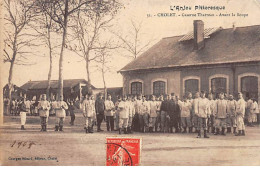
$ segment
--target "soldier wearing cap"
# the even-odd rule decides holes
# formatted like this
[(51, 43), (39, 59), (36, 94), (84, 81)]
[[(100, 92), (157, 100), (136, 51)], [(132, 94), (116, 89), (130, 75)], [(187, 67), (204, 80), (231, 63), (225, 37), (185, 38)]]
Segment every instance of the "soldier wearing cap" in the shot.
[(118, 99), (115, 104), (115, 111), (114, 118), (115, 126), (115, 130), (118, 131), (119, 129), (119, 111), (118, 106), (121, 101), (122, 101), (121, 96), (117, 96)]
[(97, 115), (96, 119), (97, 117), (97, 130), (98, 132), (103, 131), (101, 128), (101, 124), (104, 119), (105, 104), (103, 98), (102, 100), (102, 96), (101, 92), (98, 96), (98, 98), (95, 103), (96, 117)]
[(129, 118), (128, 122), (127, 133), (130, 134), (132, 133), (132, 124), (135, 113), (135, 109), (134, 100), (135, 102), (134, 98), (133, 98), (130, 96), (128, 96), (128, 101), (127, 101), (129, 105)]
[(135, 113), (137, 114), (138, 118), (137, 122), (139, 123), (137, 124), (136, 124), (138, 128), (138, 131), (142, 132), (143, 130), (143, 116), (141, 108), (142, 106), (142, 96), (141, 94), (137, 96), (139, 97), (136, 99), (134, 104), (135, 108)]
[(115, 108), (114, 104), (111, 99), (112, 98), (110, 94), (108, 94), (107, 99), (105, 102), (105, 111), (106, 121), (107, 131), (114, 131), (114, 115), (115, 111), (114, 113)]
[(227, 103), (227, 115), (228, 113), (227, 120), (227, 126), (228, 124), (227, 132), (230, 133), (231, 131), (231, 126), (233, 129), (233, 133), (236, 134), (236, 129), (237, 125), (236, 118), (236, 111), (237, 103), (232, 94), (231, 96), (230, 94), (229, 99)]
[(149, 129), (149, 123), (150, 107), (148, 101), (146, 101), (146, 96), (143, 96), (142, 101), (141, 108), (142, 122), (139, 124), (141, 124), (142, 132), (147, 132)]
[(41, 98), (41, 102), (40, 100), (37, 107), (38, 107), (38, 110), (41, 122), (41, 131), (47, 131), (47, 119), (49, 116), (50, 104), (46, 99), (46, 94), (43, 94)]
[(151, 101), (149, 102), (150, 106), (149, 104), (150, 108), (150, 112), (149, 115), (150, 113), (149, 122), (149, 132), (153, 132), (153, 128), (154, 129), (157, 117), (157, 110), (158, 102), (156, 100), (154, 95), (151, 96)]
[(237, 132), (236, 136), (245, 136), (245, 131), (244, 118), (245, 114), (246, 104), (245, 99), (244, 101), (242, 93), (238, 93), (238, 98), (236, 110), (237, 116), (236, 115), (237, 119), (236, 117), (237, 121), (237, 125), (238, 133)]
[(198, 121), (197, 116), (195, 114), (195, 103), (196, 105), (200, 97), (200, 92), (196, 92), (195, 95), (195, 97), (192, 102), (192, 113), (191, 117), (192, 121), (192, 124), (195, 129), (195, 133), (198, 133), (198, 123), (197, 125)]
[(94, 96), (90, 94), (89, 97), (87, 94), (86, 96), (82, 103), (83, 117), (84, 115), (85, 121), (85, 127), (86, 133), (93, 133), (93, 126), (95, 119), (96, 121), (95, 105)]
[(181, 118), (182, 124), (182, 128), (184, 129), (183, 133), (187, 133), (187, 126), (189, 129), (189, 133), (191, 133), (191, 124), (190, 115), (192, 114), (190, 114), (192, 107), (191, 103), (188, 101), (187, 100), (187, 99), (184, 95), (183, 103), (181, 100), (180, 102)]
[(208, 120), (208, 131), (209, 133), (211, 127), (211, 133), (215, 133), (215, 126), (216, 128), (215, 124), (216, 126), (215, 121), (215, 116), (216, 112), (215, 114), (216, 107), (215, 109), (216, 105), (216, 101), (213, 99), (213, 95), (211, 92), (208, 96), (209, 102), (209, 112), (210, 116)]
[(25, 130), (25, 126), (24, 128), (26, 121), (26, 115), (27, 111), (25, 102), (26, 100), (24, 97), (23, 100), (21, 104), (19, 104), (19, 108), (21, 120), (21, 130)]
[(209, 138), (209, 136), (207, 134), (207, 120), (209, 116), (209, 102), (207, 98), (205, 96), (205, 92), (203, 91), (201, 92), (201, 96), (194, 104), (194, 111), (195, 115), (197, 118), (197, 130), (198, 134), (197, 138), (200, 138), (201, 136), (201, 131), (203, 128), (204, 132), (204, 138)]
[(161, 132), (165, 132), (168, 126), (167, 125), (167, 119), (166, 119), (169, 109), (169, 103), (170, 95), (167, 95), (165, 100), (162, 101), (160, 109), (161, 115)]
[(61, 95), (59, 100), (58, 100), (54, 106), (55, 108), (56, 116), (55, 131), (63, 131), (63, 125), (66, 115), (65, 109), (66, 111), (68, 108), (68, 106), (66, 102), (64, 101), (63, 100), (63, 96)]
[(221, 92), (219, 95), (219, 99), (216, 102), (216, 125), (217, 129), (215, 130), (217, 130), (215, 134), (216, 135), (220, 134), (220, 131), (222, 128), (221, 135), (225, 135), (226, 124), (227, 112), (227, 100), (223, 99), (226, 97), (224, 97), (224, 93)]
[(124, 130), (124, 134), (127, 134), (127, 130), (129, 117), (129, 105), (127, 101), (127, 96), (125, 95), (124, 94), (123, 99), (119, 104), (118, 106), (119, 114), (119, 134), (121, 134), (122, 129)]

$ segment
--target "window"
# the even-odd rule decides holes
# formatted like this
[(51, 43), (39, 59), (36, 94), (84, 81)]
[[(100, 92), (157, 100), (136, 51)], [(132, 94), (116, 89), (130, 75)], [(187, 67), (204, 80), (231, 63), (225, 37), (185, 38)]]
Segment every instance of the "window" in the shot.
[(165, 94), (166, 83), (163, 81), (157, 81), (153, 82), (153, 93), (154, 95), (158, 95)]
[(258, 99), (258, 77), (254, 76), (246, 76), (241, 78), (241, 91), (246, 99), (251, 98), (251, 99), (253, 98)]
[(227, 90), (227, 79), (223, 77), (218, 77), (216, 78), (212, 78), (211, 81), (211, 91), (213, 95), (215, 95), (216, 98), (218, 98), (219, 93), (223, 92), (224, 93), (228, 93)]
[(142, 83), (140, 82), (132, 82), (131, 85), (131, 94), (138, 95), (138, 94), (142, 94)]
[(194, 95), (195, 93), (199, 91), (199, 80), (197, 79), (189, 79), (185, 80), (185, 88), (184, 92), (185, 94), (189, 92), (190, 92)]

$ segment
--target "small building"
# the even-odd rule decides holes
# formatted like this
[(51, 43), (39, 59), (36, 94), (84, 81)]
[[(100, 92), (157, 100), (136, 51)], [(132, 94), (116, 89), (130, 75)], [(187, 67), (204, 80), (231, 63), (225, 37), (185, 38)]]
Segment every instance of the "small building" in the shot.
[(221, 92), (229, 94), (236, 94), (241, 91), (246, 98), (258, 98), (260, 101), (260, 25), (241, 27), (236, 27), (225, 29), (221, 27), (204, 29), (204, 23), (200, 20), (194, 20), (194, 30), (186, 35), (177, 36), (164, 38), (141, 55), (136, 59), (125, 66), (119, 71), (123, 76), (123, 94), (141, 94), (148, 95), (153, 94), (157, 95), (174, 93), (181, 96), (188, 92), (205, 91), (210, 92), (216, 95)]
[[(12, 99), (21, 99), (26, 96), (26, 92), (25, 90), (21, 88), (16, 85), (13, 85), (12, 91), (11, 93)], [(9, 94), (9, 88), (8, 84), (6, 84), (3, 89), (3, 96), (4, 98), (8, 98)]]
[[(95, 90), (95, 88), (92, 84), (89, 89), (89, 83), (84, 79), (67, 79), (63, 81), (63, 92), (64, 100), (71, 99), (79, 99), (79, 101), (82, 97), (82, 95), (86, 95), (90, 90)], [(38, 100), (41, 94), (46, 94), (47, 87), (48, 85), (48, 81), (46, 80), (42, 80), (44, 81), (29, 81), (20, 87), (26, 91), (27, 98), (31, 100), (35, 95)], [(50, 90), (50, 98), (56, 98), (58, 90), (58, 80), (53, 80), (51, 81)]]

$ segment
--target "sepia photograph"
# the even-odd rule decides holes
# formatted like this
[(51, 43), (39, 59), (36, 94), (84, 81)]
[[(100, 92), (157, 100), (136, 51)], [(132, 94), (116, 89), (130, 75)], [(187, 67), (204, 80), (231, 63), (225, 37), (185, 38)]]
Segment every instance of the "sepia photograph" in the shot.
[(102, 0), (0, 0), (0, 7), (0, 132), (0, 166), (260, 166), (260, 151), (260, 0)]

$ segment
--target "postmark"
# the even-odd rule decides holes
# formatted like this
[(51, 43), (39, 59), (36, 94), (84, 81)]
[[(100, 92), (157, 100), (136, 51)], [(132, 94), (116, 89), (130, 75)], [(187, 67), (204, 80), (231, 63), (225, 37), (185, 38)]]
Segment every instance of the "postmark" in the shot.
[(106, 147), (107, 145), (106, 154), (106, 165), (109, 166), (138, 166), (140, 163), (141, 143), (141, 139), (137, 138), (107, 138), (106, 141)]

